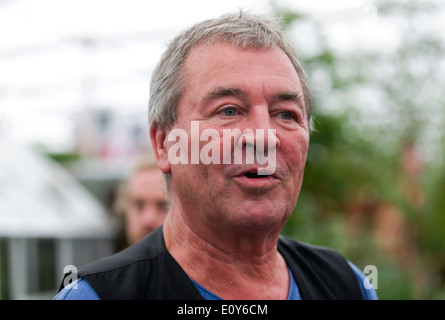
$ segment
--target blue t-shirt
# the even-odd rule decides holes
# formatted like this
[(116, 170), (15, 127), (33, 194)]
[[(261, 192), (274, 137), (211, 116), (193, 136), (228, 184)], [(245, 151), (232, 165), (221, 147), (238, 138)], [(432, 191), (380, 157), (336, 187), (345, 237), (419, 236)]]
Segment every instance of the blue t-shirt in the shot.
[[(55, 296), (53, 300), (100, 300), (100, 299), (92, 287), (83, 278), (79, 278), (68, 285)], [(370, 284), (369, 280), (359, 268), (350, 262), (349, 264), (353, 270), (360, 287), (364, 300), (378, 300), (377, 294)], [(288, 296), (287, 300), (302, 300), (298, 286), (290, 269), (288, 269), (290, 278), (290, 283)], [(224, 300), (219, 297), (191, 279), (202, 296), (206, 300)]]

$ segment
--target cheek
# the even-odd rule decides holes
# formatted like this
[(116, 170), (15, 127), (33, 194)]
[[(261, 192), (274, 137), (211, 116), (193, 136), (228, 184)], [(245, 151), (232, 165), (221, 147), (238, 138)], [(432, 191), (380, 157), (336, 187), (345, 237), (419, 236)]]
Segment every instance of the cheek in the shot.
[(226, 151), (223, 144), (223, 136), (217, 130), (213, 129), (205, 129), (200, 132), (199, 150), (197, 147), (195, 152), (199, 152), (199, 163), (206, 165), (215, 164), (219, 164), (223, 163), (224, 155)]
[(131, 211), (129, 211), (126, 215), (126, 223), (128, 228), (133, 228), (136, 223), (137, 225), (138, 219), (137, 212)]
[(289, 138), (281, 141), (281, 150), (280, 154), (288, 170), (290, 182), (295, 185), (295, 190), (298, 194), (302, 184), (306, 161), (308, 150), (308, 140), (304, 137), (299, 137), (299, 139), (293, 139)]
[(295, 169), (299, 169), (304, 168), (306, 161), (308, 150), (309, 143), (308, 138), (304, 135), (300, 135), (292, 139), (292, 136), (284, 138), (284, 140), (281, 140), (282, 153), (295, 165)]

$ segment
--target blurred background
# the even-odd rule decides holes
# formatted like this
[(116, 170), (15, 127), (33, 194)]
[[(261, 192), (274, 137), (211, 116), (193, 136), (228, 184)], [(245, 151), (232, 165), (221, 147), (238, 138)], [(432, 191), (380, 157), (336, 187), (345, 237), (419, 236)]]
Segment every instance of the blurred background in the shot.
[(50, 299), (56, 294), (66, 265), (80, 265), (117, 251), (117, 224), (112, 212), (117, 187), (126, 176), (135, 157), (151, 150), (148, 133), (147, 108), (151, 72), (169, 40), (181, 30), (199, 21), (241, 8), (282, 17), (286, 32), (295, 44), (313, 90), (315, 130), (312, 134), (303, 187), (295, 212), (282, 232), (296, 239), (336, 249), (362, 269), (367, 265), (375, 265), (378, 271), (378, 294), (380, 299), (445, 299), (445, 100), (443, 87), (445, 71), (445, 9), (442, 1), (368, 1), (282, 0), (240, 1), (166, 0), (157, 2), (137, 0), (0, 0), (0, 299)]

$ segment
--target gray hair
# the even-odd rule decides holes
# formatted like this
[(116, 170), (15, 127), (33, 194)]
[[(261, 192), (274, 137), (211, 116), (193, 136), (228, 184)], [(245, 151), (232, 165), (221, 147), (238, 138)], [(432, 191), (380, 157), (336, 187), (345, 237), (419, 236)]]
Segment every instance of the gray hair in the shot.
[(269, 49), (278, 46), (288, 56), (296, 71), (302, 84), (306, 113), (309, 127), (311, 123), (312, 105), (312, 99), (308, 81), (297, 57), (292, 44), (285, 36), (280, 26), (280, 20), (240, 12), (233, 14), (226, 14), (216, 19), (212, 19), (201, 22), (182, 32), (171, 41), (153, 72), (150, 87), (149, 112), (149, 124), (155, 119), (158, 126), (163, 130), (172, 126), (176, 120), (178, 103), (183, 92), (183, 80), (184, 74), (182, 70), (186, 57), (193, 48), (198, 45), (205, 45), (224, 42), (231, 43), (234, 47), (245, 48)]

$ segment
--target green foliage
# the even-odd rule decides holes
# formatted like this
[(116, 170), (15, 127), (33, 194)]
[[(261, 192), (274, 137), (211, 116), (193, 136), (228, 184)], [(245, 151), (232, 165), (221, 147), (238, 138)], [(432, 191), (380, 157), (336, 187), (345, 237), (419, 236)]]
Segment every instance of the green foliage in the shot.
[(68, 165), (80, 159), (81, 158), (80, 154), (76, 153), (69, 152), (57, 153), (52, 152), (50, 153), (46, 153), (46, 156), (51, 159), (63, 165)]

